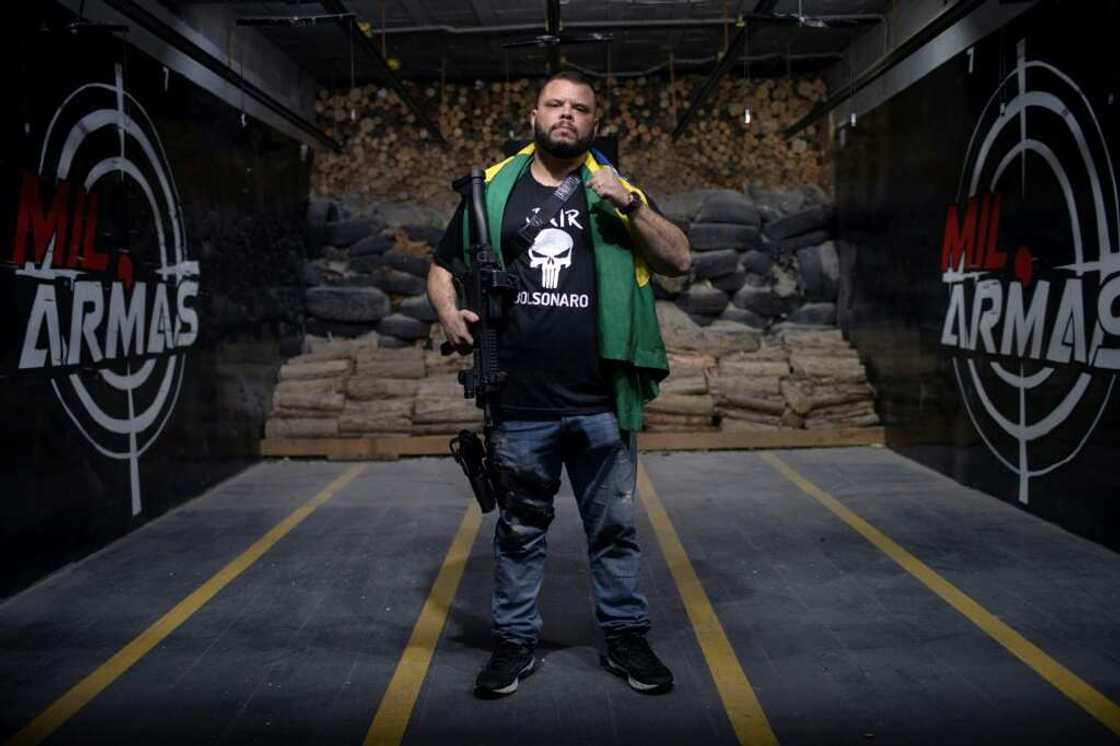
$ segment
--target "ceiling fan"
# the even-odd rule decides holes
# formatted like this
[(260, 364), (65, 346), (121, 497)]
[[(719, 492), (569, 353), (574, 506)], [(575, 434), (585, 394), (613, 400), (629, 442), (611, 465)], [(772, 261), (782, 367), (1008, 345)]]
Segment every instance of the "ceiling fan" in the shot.
[(795, 22), (801, 27), (822, 29), (842, 27), (865, 23), (871, 20), (877, 20), (877, 17), (857, 14), (829, 16), (825, 15), (806, 15), (803, 10), (803, 0), (797, 0), (797, 13), (772, 13), (771, 17), (778, 19), (785, 19)]
[(562, 32), (562, 25), (560, 15), (560, 0), (547, 0), (546, 7), (546, 19), (545, 33), (526, 39), (518, 40), (502, 44), (503, 49), (530, 47), (551, 48), (564, 45), (603, 43), (613, 40), (613, 34), (595, 32), (580, 34), (570, 34)]

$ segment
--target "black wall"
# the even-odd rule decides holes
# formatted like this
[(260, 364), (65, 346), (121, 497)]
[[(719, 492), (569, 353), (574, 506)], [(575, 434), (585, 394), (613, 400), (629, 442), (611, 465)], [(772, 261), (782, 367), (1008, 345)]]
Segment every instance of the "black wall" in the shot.
[[(0, 121), (0, 407), (0, 533), (0, 597), (137, 527), (240, 469), (254, 453), (278, 364), (297, 349), (303, 321), (299, 276), (309, 174), (298, 144), (249, 118), (243, 126), (238, 110), (124, 43), (125, 37), (95, 33), (71, 34), (61, 30), (73, 17), (53, 3), (15, 3), (6, 17), (0, 63), (8, 77), (6, 114)], [(144, 322), (130, 329), (117, 323), (139, 308), (144, 311)], [(88, 328), (71, 334), (77, 296)], [(110, 326), (116, 328), (116, 355), (108, 356)], [(158, 226), (163, 228), (166, 256), (160, 255)], [(53, 236), (53, 260), (42, 266)], [(155, 415), (146, 423), (141, 416), (150, 407)], [(164, 317), (158, 295), (168, 299)], [(57, 176), (69, 161), (66, 179)]]
[[(1090, 20), (1068, 3), (1044, 2), (974, 45), (972, 54), (958, 54), (848, 127), (836, 152), (837, 200), (846, 282), (839, 318), (868, 364), (891, 447), (957, 479), (1116, 549), (1120, 544), (1120, 386), (1114, 386), (1118, 366), (1113, 349), (1120, 348), (1120, 304), (1112, 293), (1120, 290), (1120, 239), (1115, 162), (1120, 156), (1120, 91), (1116, 66), (1100, 64), (1120, 15), (1118, 2), (1094, 3)], [(957, 239), (964, 238), (972, 174), (977, 172), (975, 252), (960, 266), (950, 240), (949, 261), (943, 262), (950, 211), (955, 209)], [(1024, 318), (1041, 291), (1049, 294), (1038, 306), (1039, 352), (1006, 327), (1008, 297), (1021, 297)], [(979, 223), (998, 227), (994, 244), (979, 234)], [(979, 301), (981, 322), (974, 336), (972, 315)], [(955, 293), (963, 311), (961, 327), (952, 300)], [(1076, 256), (1074, 236), (1081, 231), (1081, 257)], [(995, 131), (987, 151), (980, 146)]]

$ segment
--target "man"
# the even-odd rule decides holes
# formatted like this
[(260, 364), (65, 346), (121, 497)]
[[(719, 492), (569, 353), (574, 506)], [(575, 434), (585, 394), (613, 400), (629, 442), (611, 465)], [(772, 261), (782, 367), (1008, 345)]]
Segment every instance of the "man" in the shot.
[[(642, 692), (670, 689), (673, 678), (643, 637), (649, 628), (646, 598), (638, 590), (640, 555), (635, 536), (636, 433), (641, 427), (641, 406), (654, 396), (669, 367), (656, 319), (649, 270), (679, 276), (690, 269), (689, 243), (683, 233), (654, 210), (642, 192), (626, 182), (589, 147), (598, 126), (598, 109), (593, 87), (579, 74), (559, 73), (544, 83), (530, 117), (535, 143), (486, 171), (486, 198), (491, 240), (507, 267), (520, 279), (520, 288), (501, 334), (500, 363), (509, 376), (497, 399), (490, 451), (507, 497), (495, 531), (495, 585), (491, 608), (496, 649), (475, 683), (479, 696), (509, 695), (535, 666), (534, 651), (543, 622), (536, 603), (544, 571), (547, 529), (554, 516), (553, 499), (559, 488), (561, 465), (567, 468), (587, 537), (597, 618), (608, 645), (601, 663)], [(474, 343), (468, 326), (479, 319), (470, 311), (458, 308), (452, 274), (463, 268), (465, 235), (462, 205), (439, 245), (428, 278), (428, 293), (449, 342), (458, 346)], [(518, 233), (571, 173), (583, 180), (529, 244)]]

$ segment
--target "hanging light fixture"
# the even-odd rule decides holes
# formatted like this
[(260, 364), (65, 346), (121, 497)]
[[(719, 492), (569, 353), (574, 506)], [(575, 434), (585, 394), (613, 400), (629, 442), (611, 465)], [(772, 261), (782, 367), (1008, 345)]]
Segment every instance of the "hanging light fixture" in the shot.
[(350, 19), (350, 24), (348, 28), (350, 75), (350, 90), (351, 88), (349, 117), (351, 122), (356, 122), (356, 111), (353, 94), (355, 87), (354, 41), (353, 37), (355, 28), (353, 15)]
[(744, 109), (744, 125), (750, 126), (752, 115), (751, 102), (753, 98), (751, 89), (750, 66), (749, 39), (749, 32), (744, 30), (745, 37), (744, 42), (744, 76), (746, 80), (746, 103)]

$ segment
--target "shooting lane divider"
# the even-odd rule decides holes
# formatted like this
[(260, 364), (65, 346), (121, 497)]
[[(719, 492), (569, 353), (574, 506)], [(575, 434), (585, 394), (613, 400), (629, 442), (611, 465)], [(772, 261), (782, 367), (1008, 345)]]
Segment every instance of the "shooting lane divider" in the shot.
[(778, 740), (698, 577), (643, 465), (638, 465), (638, 488), (641, 501), (649, 517), (661, 550), (672, 575), (726, 712), (740, 744), (752, 746), (777, 746)]
[(365, 746), (395, 746), (401, 743), (465, 569), (471, 548), (480, 530), (482, 515), (476, 503), (472, 499), (453, 539), (391, 679), (382, 697), (364, 741)]
[(311, 514), (348, 485), (365, 470), (366, 464), (356, 464), (345, 471), (310, 500), (298, 508), (149, 627), (103, 664), (64, 694), (6, 742), (6, 746), (27, 746), (44, 742), (71, 718), (179, 627)]
[(951, 583), (828, 493), (816, 486), (772, 452), (758, 454), (760, 458), (862, 536), (1053, 686), (1115, 734), (1120, 735), (1120, 706), (1066, 668)]

